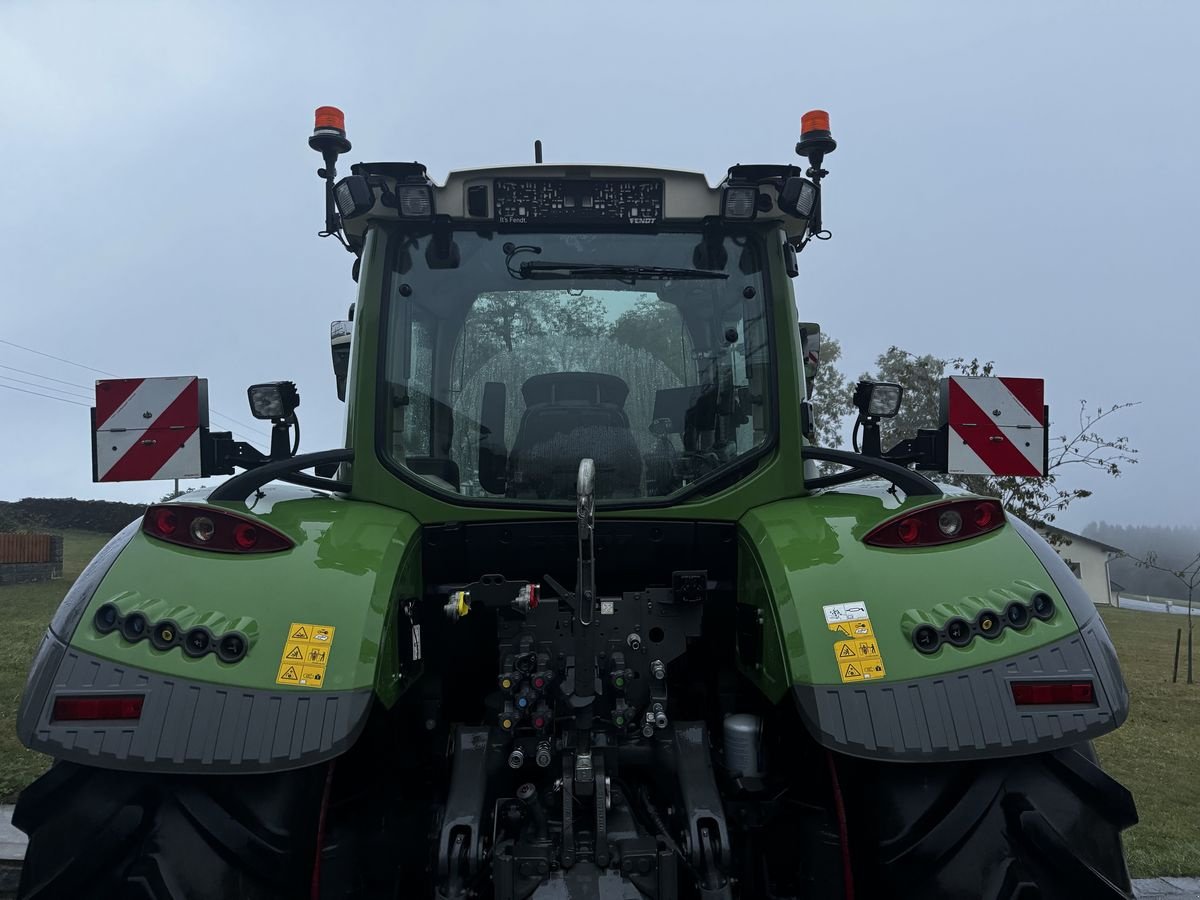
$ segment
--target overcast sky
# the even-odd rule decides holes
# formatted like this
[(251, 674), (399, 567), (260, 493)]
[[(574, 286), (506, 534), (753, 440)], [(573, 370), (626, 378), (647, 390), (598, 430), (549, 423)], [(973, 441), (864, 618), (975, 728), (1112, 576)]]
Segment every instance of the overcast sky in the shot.
[[(547, 161), (646, 164), (703, 171), (715, 183), (734, 162), (791, 162), (803, 110), (828, 109), (839, 148), (828, 160), (824, 217), (835, 239), (807, 248), (796, 285), (801, 315), (842, 340), (847, 373), (857, 375), (892, 343), (916, 352), (994, 358), (1001, 374), (1044, 377), (1058, 429), (1069, 426), (1078, 403), (1141, 402), (1111, 424), (1140, 450), (1141, 463), (1119, 480), (1089, 479), (1097, 494), (1059, 520), (1076, 529), (1089, 522), (1198, 524), (1196, 367), (1200, 114), (1200, 5), (1194, 2), (824, 3), (701, 2), (491, 3), (73, 3), (0, 1), (0, 172), (0, 339), (122, 376), (207, 375), (213, 409), (249, 425), (244, 387), (264, 380), (297, 380), (307, 451), (341, 445), (343, 408), (336, 399), (329, 360), (328, 322), (343, 317), (353, 294), (348, 253), (316, 235), (324, 215), (317, 156), (306, 145), (316, 105), (344, 108), (355, 160), (421, 160), (438, 182), (457, 168), (530, 161), (534, 137), (544, 141)], [(162, 495), (167, 484), (92, 485), (87, 407), (0, 388), (0, 499), (69, 495), (143, 501)], [(87, 394), (98, 373), (0, 344), (0, 384), (65, 397)]]

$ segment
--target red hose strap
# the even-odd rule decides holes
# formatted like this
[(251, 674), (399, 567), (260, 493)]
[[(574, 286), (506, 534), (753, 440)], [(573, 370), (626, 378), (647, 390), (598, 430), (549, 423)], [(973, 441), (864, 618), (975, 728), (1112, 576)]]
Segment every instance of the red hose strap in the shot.
[(332, 788), (334, 771), (337, 758), (330, 760), (323, 789), (317, 825), (316, 840), (310, 894), (310, 900), (320, 900), (321, 887), (320, 882), (321, 861), (324, 843), (327, 814)]
[(844, 888), (844, 900), (854, 900), (855, 894), (845, 806), (833, 753), (826, 748), (826, 754), (834, 805), (834, 809), (837, 822), (843, 870)]

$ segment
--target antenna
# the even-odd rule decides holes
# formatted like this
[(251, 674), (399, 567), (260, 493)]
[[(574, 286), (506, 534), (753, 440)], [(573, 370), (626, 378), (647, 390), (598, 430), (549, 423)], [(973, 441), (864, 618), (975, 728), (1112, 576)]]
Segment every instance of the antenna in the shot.
[(542, 142), (539, 140), (535, 140), (534, 147), (535, 163), (540, 165), (543, 161), (542, 152)]

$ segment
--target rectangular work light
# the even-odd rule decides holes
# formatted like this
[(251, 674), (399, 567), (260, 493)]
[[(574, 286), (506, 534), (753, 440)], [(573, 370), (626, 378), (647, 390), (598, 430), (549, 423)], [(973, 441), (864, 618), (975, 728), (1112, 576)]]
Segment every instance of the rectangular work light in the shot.
[(784, 182), (778, 197), (778, 205), (781, 211), (793, 217), (801, 219), (809, 219), (812, 215), (818, 196), (818, 188), (813, 182), (801, 177), (790, 177)]
[(300, 400), (295, 384), (289, 381), (255, 384), (248, 389), (248, 396), (251, 413), (255, 418), (279, 420), (289, 418), (299, 404)]
[(398, 208), (401, 216), (408, 218), (431, 218), (434, 212), (433, 207), (432, 189), (428, 184), (414, 185), (408, 185), (400, 184), (396, 191)]
[(737, 220), (749, 220), (754, 218), (757, 207), (758, 189), (754, 185), (744, 187), (729, 187), (725, 189), (722, 196), (721, 215), (722, 219)]
[(901, 385), (894, 383), (862, 381), (857, 384), (853, 398), (853, 403), (864, 417), (873, 418), (892, 418), (900, 411), (903, 391)]
[(365, 214), (373, 207), (375, 198), (374, 193), (366, 178), (361, 176), (349, 176), (338, 182), (334, 190), (334, 199), (342, 219), (351, 219)]

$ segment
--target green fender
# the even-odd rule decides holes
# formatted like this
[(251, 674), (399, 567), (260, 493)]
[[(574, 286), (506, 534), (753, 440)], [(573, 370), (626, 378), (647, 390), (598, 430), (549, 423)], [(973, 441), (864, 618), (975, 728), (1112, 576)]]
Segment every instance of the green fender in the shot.
[[(249, 510), (240, 504), (217, 505), (260, 520), (295, 541), (294, 549), (276, 553), (238, 555), (203, 551), (171, 545), (141, 533), (136, 534), (100, 584), (71, 641), (72, 646), (97, 657), (171, 675), (234, 686), (307, 691), (317, 689), (276, 683), (294, 622), (334, 628), (322, 689), (347, 690), (378, 687), (381, 699), (390, 705), (397, 696), (395, 647), (383, 640), (396, 599), (403, 595), (416, 600), (420, 594), (419, 525), (408, 513), (377, 505), (322, 495), (283, 486), (270, 486)], [(249, 633), (251, 646), (244, 659), (232, 665), (220, 661), (215, 653), (192, 659), (179, 648), (158, 651), (147, 639), (131, 644), (118, 633), (101, 634), (91, 622), (97, 607), (112, 601), (124, 612), (142, 608), (151, 621), (169, 616), (184, 631), (193, 624), (209, 624), (214, 634), (236, 626)]]
[[(923, 505), (962, 497), (897, 499), (892, 493), (869, 484), (770, 504), (749, 511), (739, 522), (739, 665), (748, 678), (773, 702), (792, 695), (813, 735), (827, 746), (857, 755), (915, 759), (1016, 754), (1091, 737), (1117, 727), (1126, 715), (1128, 700), (1108, 637), (1091, 601), (1055, 554), (1024, 524), (1010, 518), (1003, 528), (981, 537), (933, 548), (882, 549), (863, 544), (863, 537), (882, 522)], [(1033, 617), (1024, 629), (1001, 627), (995, 637), (974, 636), (966, 647), (944, 644), (928, 655), (914, 647), (912, 630), (923, 622), (939, 628), (956, 616), (972, 622), (987, 609), (1002, 615), (1010, 601), (1027, 602), (1039, 591), (1054, 599), (1054, 615), (1045, 621)], [(1072, 708), (1018, 708), (1009, 681), (1041, 678), (1088, 678), (1095, 682), (1096, 703)], [(864, 605), (869, 621), (864, 638), (836, 631), (824, 608), (841, 604)]]
[[(33, 665), (18, 721), (18, 734), (26, 745), (61, 758), (85, 760), (91, 764), (152, 770), (276, 769), (305, 765), (344, 751), (354, 741), (376, 701), (390, 707), (420, 672), (410, 645), (412, 630), (395, 622), (406, 601), (420, 598), (420, 525), (404, 511), (274, 484), (249, 503), (213, 504), (270, 526), (290, 538), (296, 546), (281, 552), (242, 555), (196, 550), (162, 542), (133, 527), (121, 536), (124, 545), (108, 551), (107, 571), (84, 573), (85, 590), (68, 597), (54, 621), (72, 623), (71, 629), (49, 630)], [(140, 610), (152, 625), (169, 620), (181, 635), (202, 624), (217, 638), (234, 630), (247, 637), (248, 651), (236, 662), (223, 662), (215, 652), (192, 658), (179, 644), (160, 650), (148, 639), (129, 641), (117, 629), (104, 634), (95, 624), (95, 613), (105, 602), (116, 605), (123, 617)], [(100, 692), (144, 696), (140, 720), (85, 727), (54, 720), (55, 697)], [(293, 640), (297, 625), (324, 632), (322, 642)]]

